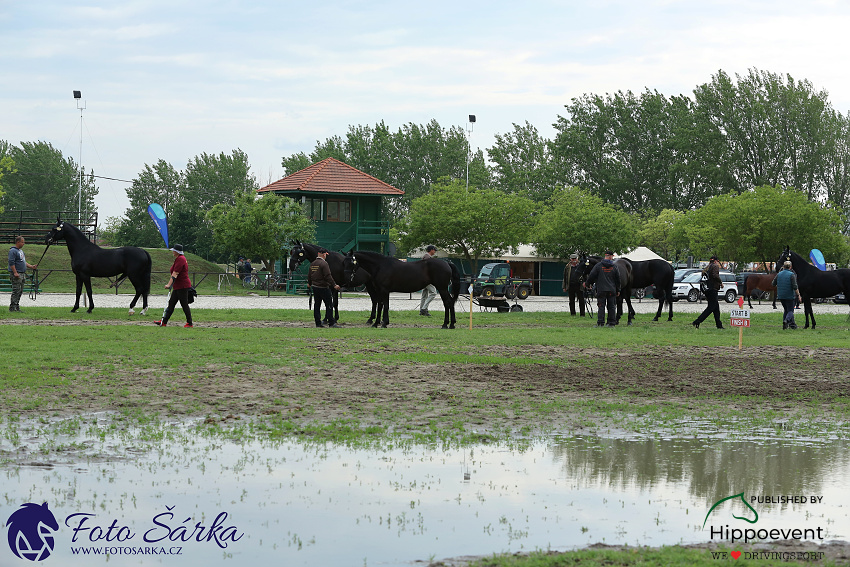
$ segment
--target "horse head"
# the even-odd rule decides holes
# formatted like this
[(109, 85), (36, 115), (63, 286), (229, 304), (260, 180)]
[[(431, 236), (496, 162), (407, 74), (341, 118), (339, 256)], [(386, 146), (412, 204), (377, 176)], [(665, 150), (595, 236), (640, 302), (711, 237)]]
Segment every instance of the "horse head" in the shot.
[(579, 281), (583, 282), (586, 277), (589, 273), (592, 267), (588, 256), (586, 252), (579, 251), (578, 255), (579, 255), (577, 267), (575, 268), (579, 275)]
[(53, 533), (59, 530), (59, 525), (46, 502), (41, 505), (26, 503), (9, 517), (7, 524), (9, 529), (8, 540), (13, 553), (20, 558), (26, 558), (30, 560), (40, 560), (48, 558), (53, 550), (54, 541)]
[(64, 221), (57, 217), (57, 223), (51, 230), (45, 238), (45, 245), (49, 246), (65, 238), (65, 232), (63, 232), (65, 225)]
[(785, 261), (791, 261), (791, 251), (789, 246), (786, 246), (785, 248), (779, 256), (776, 265), (776, 271), (779, 271), (780, 267), (784, 264)]
[(346, 284), (351, 284), (355, 279), (357, 271), (359, 268), (358, 262), (353, 251), (349, 251), (345, 256), (343, 260), (343, 266), (344, 280)]
[(299, 267), (302, 262), (306, 260), (305, 251), (303, 245), (300, 241), (296, 240), (294, 246), (290, 249), (290, 254), (289, 271), (293, 272)]

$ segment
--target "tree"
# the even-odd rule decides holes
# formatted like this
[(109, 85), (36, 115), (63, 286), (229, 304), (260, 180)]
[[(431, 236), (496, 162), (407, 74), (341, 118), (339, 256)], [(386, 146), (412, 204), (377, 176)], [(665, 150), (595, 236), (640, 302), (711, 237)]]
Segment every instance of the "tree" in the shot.
[(493, 164), (494, 177), (492, 186), (504, 192), (524, 195), (536, 201), (543, 201), (551, 195), (556, 186), (552, 169), (550, 150), (550, 142), (541, 136), (536, 128), (526, 121), (524, 126), (513, 124), (514, 132), (503, 135), (496, 134), (496, 145), (486, 151)]
[(805, 256), (811, 248), (819, 248), (826, 257), (843, 264), (848, 258), (847, 242), (841, 233), (844, 222), (841, 212), (832, 206), (810, 201), (805, 192), (768, 186), (762, 186), (740, 194), (730, 193), (712, 198), (702, 208), (689, 212), (674, 230), (686, 238), (691, 252), (704, 258), (714, 252), (721, 258), (739, 263), (775, 261), (785, 244)]
[(621, 253), (633, 248), (637, 241), (637, 233), (633, 217), (616, 206), (609, 204), (590, 192), (576, 187), (558, 189), (547, 202), (547, 208), (536, 217), (532, 240), (539, 255), (562, 258), (566, 258), (577, 250), (598, 254), (608, 249)]
[[(424, 125), (406, 124), (393, 133), (383, 121), (373, 126), (350, 126), (345, 139), (335, 136), (320, 144), (308, 155), (303, 152), (282, 158), (282, 164), (288, 175), (329, 157), (333, 157), (405, 192), (404, 197), (386, 201), (388, 215), (394, 219), (399, 219), (405, 214), (413, 200), (425, 194), (442, 178), (466, 179), (468, 140), (462, 127), (455, 127), (445, 130), (434, 120)], [(469, 181), (474, 186), (486, 188), (489, 184), (489, 173), (481, 150), (469, 156)]]
[(664, 209), (656, 216), (645, 220), (638, 231), (638, 243), (651, 249), (666, 259), (671, 260), (678, 259), (687, 248), (687, 243), (679, 234), (674, 232), (674, 227), (684, 218), (685, 213), (669, 209)]
[(16, 171), (9, 170), (4, 177), (6, 211), (38, 211), (54, 213), (78, 211), (81, 197), (83, 211), (95, 211), (94, 197), (98, 192), (91, 172), (87, 173), (82, 169), (82, 193), (80, 197), (80, 170), (71, 158), (64, 158), (61, 152), (47, 142), (22, 142), (20, 147), (10, 146), (7, 151)]
[(210, 222), (216, 247), (221, 251), (232, 257), (239, 255), (262, 259), (267, 270), (272, 270), (275, 262), (282, 257), (282, 251), (288, 243), (296, 239), (310, 241), (315, 239), (315, 225), (302, 205), (287, 197), (268, 194), (258, 199), (251, 193), (240, 193), (235, 196), (233, 205), (217, 204), (207, 213), (206, 218)]
[(791, 186), (806, 192), (810, 200), (819, 197), (823, 191), (821, 173), (830, 159), (835, 116), (827, 100), (826, 91), (816, 91), (809, 81), (797, 81), (790, 76), (751, 69), (746, 76), (736, 75), (736, 82), (722, 70), (712, 77), (711, 82), (698, 86), (694, 91), (696, 104), (703, 116), (707, 117), (722, 136), (728, 151), (728, 158), (723, 165), (736, 181), (738, 191), (765, 185), (778, 185)]
[(471, 263), (473, 272), (477, 273), (478, 259), (483, 258), (498, 257), (509, 251), (516, 252), (519, 245), (526, 241), (534, 204), (528, 198), (518, 195), (509, 195), (493, 189), (466, 189), (465, 180), (453, 179), (436, 184), (430, 192), (417, 198), (411, 203), (407, 233), (403, 240), (406, 248), (426, 244), (433, 244), (455, 255), (462, 256)]
[(14, 160), (8, 155), (9, 145), (6, 141), (0, 139), (0, 213), (4, 212), (5, 208), (3, 204), (3, 197), (5, 194), (3, 187), (2, 181), (4, 174), (4, 170), (7, 172), (16, 172)]
[(116, 237), (120, 244), (147, 247), (155, 247), (162, 246), (163, 242), (147, 211), (149, 204), (157, 203), (162, 206), (169, 223), (169, 241), (184, 244), (186, 250), (195, 251), (180, 241), (180, 227), (172, 220), (171, 216), (180, 200), (180, 195), (185, 183), (184, 174), (162, 159), (152, 166), (145, 163), (144, 169), (133, 182), (127, 193), (131, 205), (125, 212), (125, 220), (116, 231)]

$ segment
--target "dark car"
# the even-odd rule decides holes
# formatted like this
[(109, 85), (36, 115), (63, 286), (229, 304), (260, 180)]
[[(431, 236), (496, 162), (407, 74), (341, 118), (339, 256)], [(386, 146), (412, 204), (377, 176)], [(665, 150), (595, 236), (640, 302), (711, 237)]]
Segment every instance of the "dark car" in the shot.
[(835, 295), (832, 299), (833, 303), (840, 304), (844, 304), (848, 303), (848, 301), (844, 293), (840, 293)]
[(678, 283), (682, 281), (686, 277), (692, 273), (701, 272), (702, 270), (698, 268), (682, 268), (674, 270), (674, 283)]

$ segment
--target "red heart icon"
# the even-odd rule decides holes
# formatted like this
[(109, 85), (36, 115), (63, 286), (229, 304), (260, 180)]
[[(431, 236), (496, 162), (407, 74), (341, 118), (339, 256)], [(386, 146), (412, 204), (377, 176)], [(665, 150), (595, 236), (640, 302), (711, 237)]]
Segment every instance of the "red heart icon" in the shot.
[(733, 558), (737, 560), (741, 555), (741, 551), (733, 551), (729, 553)]

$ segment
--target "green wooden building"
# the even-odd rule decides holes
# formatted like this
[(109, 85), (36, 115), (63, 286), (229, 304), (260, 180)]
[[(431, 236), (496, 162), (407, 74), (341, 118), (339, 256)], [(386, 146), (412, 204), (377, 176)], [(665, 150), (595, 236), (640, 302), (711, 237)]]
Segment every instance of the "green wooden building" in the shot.
[(382, 198), (402, 196), (404, 192), (357, 169), (333, 158), (328, 158), (309, 167), (294, 173), (258, 190), (260, 194), (273, 193), (293, 198), (307, 205), (316, 226), (317, 244), (331, 250), (343, 252), (359, 249), (386, 253), (389, 242), (389, 222), (383, 218)]

